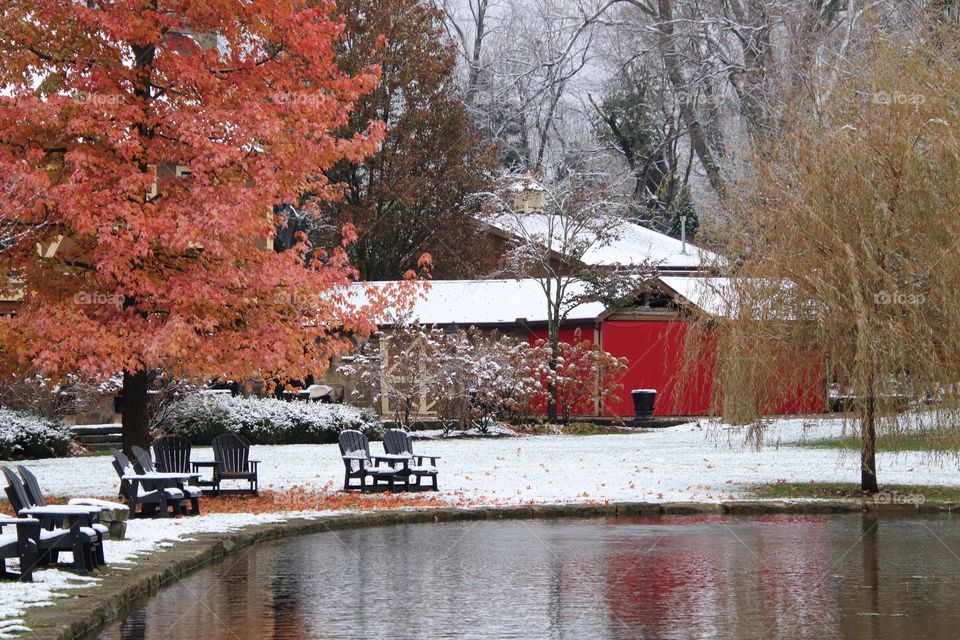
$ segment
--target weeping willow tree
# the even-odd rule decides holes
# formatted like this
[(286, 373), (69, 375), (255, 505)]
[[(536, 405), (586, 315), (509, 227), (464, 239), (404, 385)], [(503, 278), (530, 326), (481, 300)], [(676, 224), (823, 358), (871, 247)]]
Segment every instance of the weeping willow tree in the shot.
[(725, 228), (731, 278), (718, 293), (727, 304), (726, 314), (704, 331), (716, 353), (714, 401), (727, 420), (737, 423), (753, 422), (798, 392), (832, 384), (850, 401), (848, 427), (857, 431), (861, 442), (861, 489), (877, 493), (876, 445), (879, 432), (896, 444), (908, 432), (925, 429), (941, 451), (955, 449), (959, 440), (956, 420), (960, 377), (960, 39), (955, 22), (948, 28), (938, 23), (911, 40), (880, 37), (851, 73), (833, 78), (814, 108), (797, 109), (785, 136), (758, 150), (757, 174), (737, 204), (736, 222)]

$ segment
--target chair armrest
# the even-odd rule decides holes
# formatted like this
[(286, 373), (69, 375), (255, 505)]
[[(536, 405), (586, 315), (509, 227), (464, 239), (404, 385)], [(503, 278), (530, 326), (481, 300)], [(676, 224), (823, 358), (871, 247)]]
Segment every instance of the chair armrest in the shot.
[(0, 529), (7, 525), (30, 525), (34, 524), (39, 525), (40, 521), (38, 519), (30, 517), (18, 517), (14, 518), (0, 518)]
[(424, 463), (424, 459), (430, 459), (430, 466), (436, 466), (436, 461), (441, 457), (437, 456), (424, 455), (416, 454), (414, 456), (417, 460), (417, 465), (421, 467)]
[(257, 467), (260, 461), (258, 460), (248, 460), (248, 464), (253, 472), (257, 472)]
[[(68, 522), (71, 529), (75, 526), (86, 527), (91, 527), (93, 522), (99, 522), (99, 516), (95, 520), (92, 513), (88, 512), (79, 511), (77, 512), (71, 512), (28, 514), (21, 517), (28, 519), (35, 519), (39, 520), (41, 528), (63, 528)], [(30, 507), (20, 511), (29, 511)]]

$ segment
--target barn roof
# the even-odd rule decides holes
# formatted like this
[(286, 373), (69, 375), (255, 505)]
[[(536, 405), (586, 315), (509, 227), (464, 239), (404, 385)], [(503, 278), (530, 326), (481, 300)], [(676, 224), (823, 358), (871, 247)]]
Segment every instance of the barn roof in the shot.
[[(648, 264), (662, 271), (706, 269), (717, 264), (718, 258), (716, 254), (687, 243), (685, 253), (682, 241), (630, 221), (619, 220), (612, 222), (610, 239), (602, 243), (590, 236), (590, 230), (580, 231), (577, 241), (589, 247), (582, 257), (585, 263), (598, 266), (623, 266)], [(492, 227), (509, 236), (541, 239), (545, 245), (550, 239), (552, 223), (554, 227), (554, 246), (562, 244), (563, 232), (557, 230), (556, 225), (563, 225), (563, 219), (558, 216), (550, 216), (540, 213), (501, 216), (485, 221)]]
[(658, 279), (670, 291), (679, 296), (675, 302), (690, 305), (710, 315), (716, 316), (727, 315), (729, 311), (729, 300), (732, 291), (730, 278), (721, 277), (671, 277), (663, 276)]
[[(534, 279), (490, 280), (437, 280), (429, 282), (429, 287), (416, 301), (409, 321), (427, 325), (514, 325), (520, 319), (529, 323), (546, 323), (546, 299), (539, 282)], [(593, 321), (607, 309), (602, 303), (595, 302), (581, 305), (573, 309), (568, 316), (568, 321)], [(387, 325), (394, 324), (392, 318), (379, 319), (378, 324)], [(388, 283), (372, 282), (366, 286), (381, 287)]]

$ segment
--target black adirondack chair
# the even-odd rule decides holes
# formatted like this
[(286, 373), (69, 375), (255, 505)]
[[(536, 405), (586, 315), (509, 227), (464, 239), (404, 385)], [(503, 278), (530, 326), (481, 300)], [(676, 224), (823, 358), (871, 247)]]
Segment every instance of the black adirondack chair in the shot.
[[(223, 434), (213, 438), (212, 445), (215, 463), (213, 474), (214, 493), (251, 493), (258, 496), (258, 460), (253, 460), (249, 458), (250, 443), (243, 437), (235, 434)], [(223, 480), (246, 480), (249, 484), (249, 489), (239, 489), (225, 490), (220, 486)]]
[[(392, 491), (396, 488), (398, 481), (402, 481), (404, 490), (409, 489), (409, 475), (404, 468), (398, 469), (388, 465), (380, 466), (380, 460), (371, 457), (369, 447), (369, 441), (365, 435), (359, 431), (353, 430), (344, 430), (339, 435), (338, 441), (342, 459), (345, 465), (344, 492), (357, 489), (363, 492), (387, 488)], [(366, 482), (368, 476), (372, 481), (371, 485)], [(359, 480), (357, 484), (351, 484), (351, 480)]]
[[(140, 474), (167, 472), (156, 469), (149, 452), (135, 445), (130, 447), (135, 459), (134, 466)], [(200, 515), (200, 509), (199, 499), (202, 492), (199, 487), (191, 486), (186, 481), (176, 482), (176, 488), (180, 490), (184, 495), (185, 499), (189, 500), (190, 506), (189, 511), (183, 512), (192, 515)], [(167, 473), (189, 473), (189, 471), (171, 471)]]
[[(140, 475), (124, 453), (112, 447), (111, 452), (114, 458), (112, 463), (120, 479), (119, 495), (125, 502), (130, 510), (130, 517), (149, 517), (175, 515), (180, 515), (184, 513), (184, 508), (183, 504), (187, 499), (182, 490), (175, 486), (168, 486), (145, 480), (138, 480), (135, 476)], [(134, 476), (125, 480), (124, 476)], [(136, 510), (139, 504), (140, 510)]]
[[(31, 506), (36, 506), (41, 507), (46, 506), (46, 501), (36, 476), (26, 467), (18, 464), (17, 469), (21, 477), (24, 486), (25, 492)], [(79, 509), (84, 508), (90, 513), (91, 521), (91, 526), (97, 534), (101, 550), (103, 540), (109, 536), (109, 527), (99, 522), (101, 509), (99, 507), (86, 505), (74, 505), (69, 506)]]
[[(0, 517), (0, 578), (15, 578), (22, 582), (32, 582), (32, 572), (38, 562), (38, 543), (41, 529), (39, 520), (32, 518), (20, 518)], [(20, 572), (16, 573), (8, 570), (6, 566), (6, 559), (19, 558)], [(8, 526), (16, 526), (16, 533), (3, 533), (2, 529)]]
[[(410, 455), (411, 463), (408, 468), (411, 476), (416, 478), (416, 487), (421, 488), (421, 478), (430, 478), (431, 482), (426, 488), (436, 491), (438, 487), (438, 469), (436, 465), (439, 456), (415, 454), (413, 450), (413, 441), (409, 433), (400, 429), (389, 429), (384, 433), (383, 446), (386, 453), (392, 455)], [(425, 464), (424, 460), (429, 460), (429, 464)]]
[(187, 438), (177, 435), (172, 435), (159, 438), (152, 445), (156, 469), (162, 472), (188, 473), (192, 472), (190, 461), (192, 445)]
[(134, 445), (131, 448), (131, 452), (133, 457), (132, 462), (137, 474), (155, 473), (152, 460), (148, 452), (138, 446)]
[[(68, 551), (73, 553), (74, 562), (73, 567), (77, 573), (84, 574), (101, 564), (105, 565), (102, 546), (99, 535), (92, 527), (92, 518), (89, 512), (82, 510), (76, 510), (69, 515), (40, 515), (36, 517), (40, 524), (40, 530), (37, 539), (37, 564), (48, 564), (57, 562), (60, 552)], [(22, 517), (31, 517), (21, 512), (35, 505), (31, 505), (24, 486), (19, 476), (10, 467), (3, 467), (2, 471), (8, 482), (5, 492), (15, 512)]]

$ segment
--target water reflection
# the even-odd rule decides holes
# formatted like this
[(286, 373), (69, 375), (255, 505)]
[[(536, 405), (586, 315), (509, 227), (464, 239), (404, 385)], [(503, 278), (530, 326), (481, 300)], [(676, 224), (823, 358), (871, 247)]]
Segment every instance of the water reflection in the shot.
[(877, 519), (868, 514), (807, 517), (667, 517), (642, 519), (469, 523), (401, 526), (325, 533), (263, 545), (211, 566), (166, 589), (98, 637), (106, 639), (142, 640), (467, 637), (486, 638), (847, 638), (956, 637), (960, 621), (953, 605), (960, 593), (960, 529), (951, 517)]

